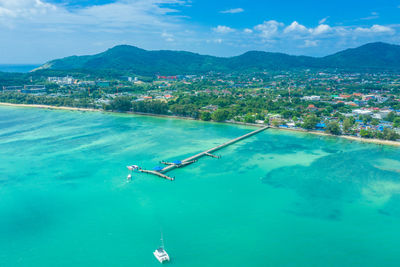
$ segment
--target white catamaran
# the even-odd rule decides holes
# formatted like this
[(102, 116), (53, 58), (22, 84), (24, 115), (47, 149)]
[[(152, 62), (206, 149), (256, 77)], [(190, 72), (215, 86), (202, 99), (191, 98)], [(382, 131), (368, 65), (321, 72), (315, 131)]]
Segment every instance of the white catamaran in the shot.
[(161, 246), (153, 252), (153, 253), (156, 258), (160, 263), (164, 263), (166, 261), (170, 261), (169, 255), (167, 253), (164, 248), (164, 244), (162, 234), (161, 232)]

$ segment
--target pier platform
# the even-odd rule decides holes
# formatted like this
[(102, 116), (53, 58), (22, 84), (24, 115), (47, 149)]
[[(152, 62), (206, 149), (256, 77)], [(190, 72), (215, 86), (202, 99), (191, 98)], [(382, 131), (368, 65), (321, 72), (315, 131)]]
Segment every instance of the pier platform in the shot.
[(250, 137), (259, 133), (269, 128), (269, 125), (261, 128), (234, 139), (212, 148), (194, 155), (187, 158), (181, 161), (171, 162), (167, 162), (163, 161), (159, 162), (167, 166), (163, 168), (159, 167), (161, 169), (153, 170), (148, 170), (140, 169), (139, 172), (146, 173), (158, 176), (168, 180), (173, 181), (175, 178), (170, 177), (164, 174), (176, 168), (180, 168), (186, 166), (195, 162), (200, 158), (204, 156), (209, 156), (215, 158), (221, 158), (213, 154), (212, 153), (221, 149), (228, 146)]

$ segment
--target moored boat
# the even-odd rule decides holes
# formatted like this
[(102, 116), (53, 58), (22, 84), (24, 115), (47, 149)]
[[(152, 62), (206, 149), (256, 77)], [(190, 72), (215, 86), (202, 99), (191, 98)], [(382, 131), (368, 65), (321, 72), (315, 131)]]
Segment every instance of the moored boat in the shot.
[(135, 165), (130, 165), (132, 166), (127, 166), (128, 169), (132, 171), (135, 170), (139, 169), (139, 166)]
[(169, 255), (167, 253), (163, 247), (159, 247), (161, 248), (156, 249), (153, 253), (156, 258), (160, 263), (164, 263), (166, 261), (170, 261)]
[(153, 252), (153, 254), (160, 263), (164, 263), (166, 261), (170, 261), (170, 258), (168, 254), (165, 250), (164, 248), (164, 244), (162, 234), (161, 235), (161, 246)]

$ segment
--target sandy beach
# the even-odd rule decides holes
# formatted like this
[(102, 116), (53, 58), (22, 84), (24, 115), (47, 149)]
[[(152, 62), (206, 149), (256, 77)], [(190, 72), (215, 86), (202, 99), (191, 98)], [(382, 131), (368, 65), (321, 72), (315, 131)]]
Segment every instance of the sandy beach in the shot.
[[(395, 146), (400, 147), (400, 142), (396, 141), (383, 140), (377, 139), (370, 139), (362, 138), (354, 136), (340, 135), (334, 135), (322, 132), (316, 131), (310, 131), (302, 129), (281, 128), (272, 126), (269, 127), (279, 130), (306, 133), (323, 136), (343, 138), (348, 140), (381, 145)], [(35, 104), (17, 104), (0, 102), (0, 105), (5, 106), (22, 107), (37, 108), (48, 109), (61, 110), (78, 111), (101, 112), (106, 112), (100, 109), (82, 108), (71, 107), (59, 106), (41, 105)], [(169, 115), (153, 114), (134, 112), (123, 113), (126, 114), (132, 114), (146, 116), (151, 116), (169, 118), (190, 120), (194, 120), (196, 119), (186, 117), (174, 116)], [(243, 125), (259, 127), (264, 126), (264, 125), (248, 123), (236, 122), (226, 122), (224, 123), (239, 125)]]
[(48, 109), (66, 110), (77, 111), (102, 111), (102, 110), (86, 108), (67, 107), (63, 106), (52, 106), (48, 105), (30, 104), (17, 104), (0, 102), (0, 105), (6, 106), (23, 107), (39, 108)]

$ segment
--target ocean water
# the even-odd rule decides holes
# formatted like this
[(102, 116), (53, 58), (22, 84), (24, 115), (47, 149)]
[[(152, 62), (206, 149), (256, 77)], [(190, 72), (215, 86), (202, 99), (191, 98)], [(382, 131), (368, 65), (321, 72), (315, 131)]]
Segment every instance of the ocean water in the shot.
[(39, 64), (0, 64), (0, 72), (4, 72), (21, 73), (27, 73), (40, 66)]
[(177, 179), (173, 182), (145, 174), (134, 174), (131, 183), (126, 182), (128, 164), (137, 164), (145, 168), (153, 168), (161, 160), (181, 159), (253, 130), (249, 127), (150, 117), (86, 112), (54, 111), (28, 108), (0, 107), (0, 266), (160, 266), (151, 253), (159, 246), (160, 230), (164, 236), (166, 249), (171, 257), (170, 266), (400, 266), (400, 150), (397, 148), (352, 142), (346, 140), (273, 130), (269, 130), (219, 151), (222, 159), (202, 158), (195, 164), (170, 172)]

